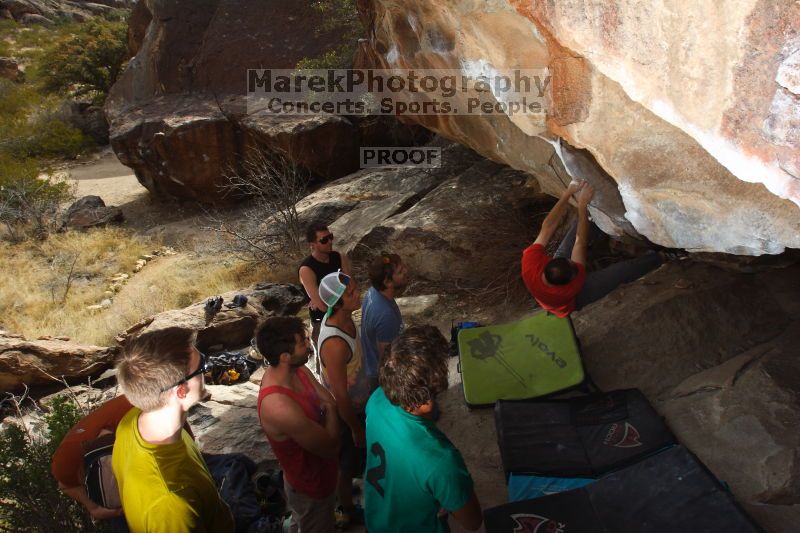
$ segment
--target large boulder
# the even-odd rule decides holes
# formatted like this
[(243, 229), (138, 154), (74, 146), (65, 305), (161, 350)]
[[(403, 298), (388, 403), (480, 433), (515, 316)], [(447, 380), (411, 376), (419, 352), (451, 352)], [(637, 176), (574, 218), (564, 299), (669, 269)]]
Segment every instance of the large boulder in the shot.
[(318, 218), (329, 224), (336, 235), (337, 250), (357, 258), (369, 252), (358, 246), (362, 239), (388, 218), (410, 208), (447, 178), (465, 171), (474, 164), (484, 159), (470, 150), (453, 144), (438, 140), (431, 145), (443, 145), (442, 167), (434, 169), (406, 168), (377, 168), (365, 169), (330, 183), (302, 199), (297, 205), (298, 214), (303, 223)]
[(24, 16), (29, 14), (52, 18), (57, 15), (51, 3), (44, 0), (1, 0), (0, 7), (8, 10), (16, 20), (21, 21)]
[(521, 251), (534, 240), (533, 220), (538, 212), (547, 212), (552, 205), (550, 198), (542, 193), (535, 179), (527, 174), (490, 161), (484, 160), (458, 174), (447, 178), (417, 202), (387, 218), (367, 233), (359, 242), (359, 250), (364, 249), (364, 255), (386, 249), (401, 255), (413, 269), (415, 275), (430, 281), (453, 282), (469, 287), (485, 287), (494, 282), (505, 283), (519, 278), (519, 258)]
[(774, 294), (765, 287), (763, 279), (772, 272), (749, 278), (709, 265), (692, 263), (687, 265), (668, 265), (646, 277), (642, 282), (625, 286), (573, 315), (573, 323), (580, 338), (588, 369), (596, 383), (604, 390), (635, 386), (651, 397), (659, 397), (693, 374), (716, 366), (749, 348), (773, 338), (786, 328), (791, 318)]
[[(199, 349), (204, 350), (214, 347), (221, 349), (237, 349), (248, 345), (259, 321), (270, 316), (294, 315), (302, 308), (306, 300), (305, 292), (299, 286), (284, 284), (263, 283), (246, 289), (222, 294), (223, 305), (217, 314), (209, 314), (205, 308), (205, 301), (191, 305), (183, 309), (167, 311), (141, 321), (117, 336), (117, 340), (123, 347), (131, 338), (157, 330), (176, 327), (197, 331), (197, 342)], [(229, 308), (224, 305), (231, 303), (235, 296), (240, 294), (247, 297), (246, 306)]]
[(0, 330), (0, 390), (9, 391), (18, 391), (26, 385), (35, 385), (52, 384), (64, 378), (71, 380), (88, 377), (99, 373), (111, 365), (117, 348), (75, 344), (66, 339), (46, 338), (28, 340), (22, 336)]
[(19, 18), (19, 22), (24, 25), (35, 25), (52, 26), (55, 24), (53, 20), (41, 15), (35, 14), (24, 14)]
[(758, 346), (718, 366), (694, 375), (673, 389), (659, 407), (682, 442), (697, 453), (709, 467), (730, 485), (738, 496), (755, 508), (755, 514), (769, 516), (769, 511), (760, 506), (783, 506), (788, 510), (793, 507), (795, 525), (800, 522), (800, 456), (796, 453), (800, 448), (800, 433), (795, 425), (800, 411), (800, 360), (796, 356), (796, 347), (800, 341), (800, 322), (794, 322), (783, 335)]
[(536, 180), (530, 175), (487, 160), (465, 147), (437, 140), (432, 145), (441, 144), (443, 165), (439, 168), (366, 169), (331, 183), (303, 199), (297, 206), (300, 219), (322, 218), (336, 236), (336, 249), (351, 256), (358, 269), (362, 269), (370, 259), (384, 250), (400, 254), (412, 270), (416, 279), (438, 282), (466, 282), (466, 286), (483, 287), (499, 280), (518, 278), (519, 253), (534, 240), (533, 223), (536, 215), (549, 210), (553, 201), (542, 192)]
[(107, 16), (114, 12), (114, 7), (101, 3), (89, 2), (81, 2), (77, 5), (92, 14), (94, 16)]
[(129, 10), (134, 0), (102, 0), (98, 2), (88, 2), (81, 0), (0, 0), (0, 11), (6, 11), (14, 19), (24, 24), (40, 23), (52, 24), (55, 19), (71, 20), (78, 22), (83, 22), (95, 16), (107, 16), (113, 13), (114, 9)]
[(50, 410), (54, 401), (58, 398), (65, 398), (74, 402), (83, 412), (88, 412), (95, 409), (102, 404), (114, 398), (120, 394), (119, 386), (114, 386), (106, 389), (98, 388), (84, 384), (77, 384), (40, 398), (37, 403), (45, 410)]
[(407, 133), (414, 130), (400, 125), (375, 130), (373, 123), (338, 115), (292, 116), (277, 114), (247, 103), (246, 69), (293, 69), (299, 60), (320, 55), (340, 41), (336, 32), (320, 32), (324, 18), (310, 4), (279, 0), (271, 2), (203, 0), (199, 3), (141, 1), (133, 10), (129, 34), (129, 51), (137, 53), (109, 94), (105, 108), (111, 126), (111, 143), (121, 162), (133, 168), (141, 184), (156, 194), (217, 203), (224, 198), (225, 175), (240, 171), (251, 149), (282, 154), (320, 180), (344, 176), (358, 169), (358, 146), (385, 139), (387, 129)]
[(144, 40), (145, 35), (152, 19), (152, 15), (147, 6), (146, 2), (138, 1), (134, 5), (128, 18), (128, 56), (132, 57), (137, 54)]
[[(800, 7), (796, 2), (689, 2), (668, 8), (658, 3), (635, 0), (607, 3), (586, 0), (473, 2), (461, 0), (434, 5), (417, 0), (358, 0), (369, 38), (360, 43), (359, 66), (372, 68), (452, 69), (468, 76), (487, 75), (514, 68), (549, 69), (550, 81), (545, 121), (530, 115), (423, 115), (403, 117), (467, 145), (487, 157), (535, 174), (548, 194), (558, 195), (570, 177), (607, 178), (619, 192), (596, 199), (592, 213), (607, 233), (642, 235), (663, 246), (747, 255), (778, 254), (787, 247), (800, 248), (800, 162), (800, 97), (798, 87), (797, 23)], [(578, 166), (563, 152), (584, 149), (586, 160)]]
[(67, 122), (90, 137), (99, 145), (106, 145), (109, 141), (109, 127), (104, 114), (102, 107), (95, 105), (91, 102), (66, 100), (59, 111)]

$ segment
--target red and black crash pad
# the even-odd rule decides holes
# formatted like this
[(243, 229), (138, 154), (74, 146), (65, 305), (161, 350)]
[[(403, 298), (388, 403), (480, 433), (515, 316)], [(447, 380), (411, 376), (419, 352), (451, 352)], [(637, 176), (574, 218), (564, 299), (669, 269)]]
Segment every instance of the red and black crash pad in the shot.
[(543, 476), (595, 478), (638, 461), (677, 442), (662, 418), (638, 389), (628, 389), (560, 400), (499, 401), (495, 407), (495, 421), (501, 458), (506, 474), (529, 474)]

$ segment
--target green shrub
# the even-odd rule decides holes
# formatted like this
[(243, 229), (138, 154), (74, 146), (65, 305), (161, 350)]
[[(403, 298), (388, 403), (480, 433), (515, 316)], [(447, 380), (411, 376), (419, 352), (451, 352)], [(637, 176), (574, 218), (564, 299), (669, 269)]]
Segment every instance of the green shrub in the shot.
[(0, 153), (0, 223), (5, 225), (10, 240), (19, 241), (26, 237), (30, 231), (37, 238), (43, 238), (57, 226), (57, 216), (61, 204), (73, 198), (73, 187), (62, 179), (50, 178), (40, 178), (38, 165), (36, 161), (28, 159), (19, 159)]
[(118, 20), (114, 21), (98, 19), (93, 19), (77, 27), (75, 32), (55, 40), (42, 54), (37, 71), (45, 90), (77, 97), (87, 96), (99, 103), (103, 101), (108, 92), (123, 70), (127, 55), (127, 22)]
[(316, 58), (304, 58), (297, 63), (296, 68), (301, 69), (351, 69), (358, 39), (363, 35), (363, 29), (358, 17), (355, 0), (319, 0), (313, 3), (313, 8), (320, 13), (323, 22), (315, 31), (316, 35), (331, 34), (340, 35), (340, 43)]
[(19, 155), (36, 158), (64, 157), (73, 159), (78, 155), (85, 152), (94, 146), (93, 141), (81, 131), (66, 123), (50, 114), (43, 114), (33, 121), (30, 130), (30, 134)]
[(45, 98), (28, 84), (15, 84), (7, 80), (0, 80), (0, 153), (18, 158), (73, 158), (95, 146), (93, 141), (79, 130), (66, 123), (58, 117), (58, 110), (61, 100), (54, 97)]
[(34, 434), (13, 423), (0, 433), (0, 511), (0, 525), (4, 530), (24, 532), (94, 530), (92, 523), (80, 505), (60, 492), (50, 471), (51, 457), (66, 433), (81, 417), (77, 408), (66, 396), (53, 400), (50, 414), (45, 416), (46, 431), (41, 435)]
[(330, 50), (315, 58), (304, 58), (299, 61), (296, 66), (297, 69), (347, 69), (352, 67), (352, 62), (356, 47), (348, 45), (340, 45), (334, 49)]
[[(8, 57), (12, 56), (12, 49), (9, 43), (4, 38), (0, 40), (0, 57)], [(14, 22), (12, 21), (0, 20), (0, 35), (6, 35), (8, 32), (8, 22)]]
[(6, 79), (0, 79), (0, 134), (6, 129), (12, 120), (17, 120), (25, 117), (30, 109), (38, 104), (42, 101), (42, 97), (37, 93), (33, 87), (27, 84), (18, 84)]
[[(20, 26), (17, 22), (12, 19), (0, 19), (0, 35), (6, 36), (17, 30)], [(12, 55), (11, 52), (12, 49), (9, 43), (4, 39), (0, 39), (0, 51), (2, 56), (6, 57)]]
[(6, 25), (0, 25), (0, 31), (12, 38), (14, 43), (12, 47), (14, 57), (23, 57), (27, 58), (36, 56), (41, 52), (39, 49), (52, 41), (54, 36), (58, 36), (75, 30), (78, 26), (77, 24), (65, 25), (60, 25), (53, 27), (38, 25), (24, 26), (14, 21), (3, 21)]
[(50, 406), (51, 411), (44, 416), (50, 438), (48, 444), (51, 457), (67, 433), (78, 421), (82, 416), (82, 412), (74, 402), (67, 395), (62, 395), (54, 398)]

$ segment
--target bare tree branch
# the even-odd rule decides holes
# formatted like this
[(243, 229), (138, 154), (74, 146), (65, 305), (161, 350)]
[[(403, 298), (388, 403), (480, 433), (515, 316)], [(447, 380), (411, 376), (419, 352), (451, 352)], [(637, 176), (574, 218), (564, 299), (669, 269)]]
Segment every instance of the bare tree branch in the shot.
[(302, 254), (304, 239), (296, 205), (305, 196), (308, 180), (307, 175), (284, 156), (252, 150), (247, 155), (238, 172), (229, 171), (221, 188), (225, 197), (247, 201), (248, 206), (237, 220), (230, 221), (217, 214), (206, 213), (210, 224), (202, 229), (219, 234), (220, 248), (249, 263), (275, 266)]

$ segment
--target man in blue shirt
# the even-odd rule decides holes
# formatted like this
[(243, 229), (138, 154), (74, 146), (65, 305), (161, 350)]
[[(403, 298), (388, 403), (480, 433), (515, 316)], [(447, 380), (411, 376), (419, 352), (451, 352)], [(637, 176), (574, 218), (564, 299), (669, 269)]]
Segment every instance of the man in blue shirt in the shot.
[(409, 270), (398, 255), (384, 252), (370, 263), (368, 270), (371, 286), (364, 296), (362, 304), (361, 339), (365, 370), (370, 379), (377, 383), (378, 367), (382, 357), (391, 342), (400, 335), (403, 325), (401, 313), (395, 299), (403, 294), (408, 284), (409, 278)]
[(474, 484), (460, 453), (430, 418), (436, 396), (448, 388), (447, 341), (434, 326), (415, 326), (406, 329), (391, 345), (381, 362), (379, 373), (380, 386), (371, 396), (366, 407), (367, 418), (366, 429), (367, 461), (364, 488), (366, 529), (372, 533), (394, 532), (398, 531), (444, 533), (449, 531), (447, 520), (450, 514), (463, 528), (476, 531), (483, 521), (480, 506), (474, 491)]

